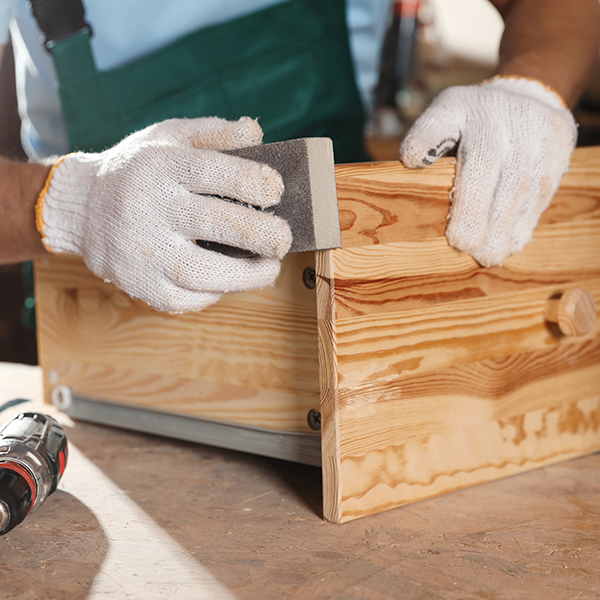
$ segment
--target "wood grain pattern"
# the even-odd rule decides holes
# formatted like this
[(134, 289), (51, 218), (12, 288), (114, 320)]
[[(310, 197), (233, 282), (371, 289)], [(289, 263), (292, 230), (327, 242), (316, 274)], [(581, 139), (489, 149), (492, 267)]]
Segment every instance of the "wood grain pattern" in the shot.
[(80, 259), (63, 256), (40, 260), (36, 267), (40, 361), (44, 368), (46, 398), (57, 383), (71, 386), (79, 395), (279, 430), (311, 432), (306, 419), (309, 409), (318, 407), (319, 397), (315, 293), (304, 286), (301, 273), (305, 267), (314, 264), (314, 253), (303, 253), (288, 256), (278, 283), (272, 288), (251, 293), (232, 295), (198, 314), (174, 315), (158, 313), (141, 302), (133, 301), (115, 287), (101, 281), (89, 272)]
[(335, 264), (337, 315), (341, 318), (426, 307), (460, 300), (482, 298), (545, 287), (549, 289), (573, 286), (584, 278), (593, 277), (600, 267), (600, 257), (595, 250), (600, 231), (600, 220), (542, 226), (536, 233), (536, 239), (527, 252), (506, 259), (502, 267), (481, 269), (472, 258), (449, 247), (444, 238), (436, 238), (424, 243), (413, 242), (384, 244), (372, 246), (344, 248), (336, 251), (333, 258)]
[(342, 502), (344, 522), (352, 519), (438, 495), (572, 458), (598, 450), (599, 444), (600, 401), (597, 397), (563, 405), (556, 409), (544, 409), (527, 413), (512, 421), (486, 422), (475, 427), (458, 429), (447, 433), (434, 435), (372, 451), (358, 456), (350, 456), (343, 460), (341, 476), (343, 491)]
[(339, 383), (337, 347), (336, 316), (336, 304), (334, 294), (333, 276), (334, 270), (332, 250), (316, 252), (316, 271), (318, 275), (316, 282), (318, 337), (318, 352), (320, 375), (320, 400), (322, 429), (321, 434), (322, 438), (321, 442), (324, 514), (326, 518), (334, 522), (341, 522), (342, 516), (339, 499), (342, 493), (340, 473), (341, 473), (341, 463), (339, 421), (340, 414), (339, 405)]
[[(397, 162), (388, 162), (340, 165), (336, 166), (336, 179), (342, 236), (342, 247), (347, 248), (398, 242), (419, 242), (435, 238), (443, 238), (450, 204), (449, 193), (452, 187), (455, 169), (455, 158), (445, 158), (428, 168), (421, 170), (407, 170)], [(598, 168), (598, 148), (578, 148), (574, 154), (569, 172), (565, 175), (549, 209), (543, 214), (540, 221), (542, 225), (594, 219), (600, 217), (600, 200), (596, 191), (600, 185), (600, 172)]]
[(326, 518), (340, 522), (600, 449), (600, 323), (583, 337), (566, 337), (544, 318), (548, 300), (569, 289), (582, 286), (600, 301), (600, 148), (576, 150), (571, 169), (534, 235), (535, 241), (521, 254), (507, 259), (501, 268), (482, 269), (472, 258), (449, 247), (443, 235), (455, 164), (450, 159), (425, 171), (409, 171), (394, 163), (339, 166), (337, 172), (343, 247), (318, 258), (319, 349), (332, 355), (321, 361), (321, 369), (336, 365), (322, 390), (323, 446), (338, 451), (326, 469), (340, 468), (337, 473), (324, 473)]

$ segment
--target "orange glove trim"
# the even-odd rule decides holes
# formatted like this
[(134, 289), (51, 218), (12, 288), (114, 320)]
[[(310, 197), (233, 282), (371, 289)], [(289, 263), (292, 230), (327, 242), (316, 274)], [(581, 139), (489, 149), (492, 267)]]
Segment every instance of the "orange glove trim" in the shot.
[(46, 242), (46, 237), (44, 232), (43, 209), (44, 211), (45, 199), (50, 188), (54, 174), (57, 168), (64, 160), (65, 156), (63, 156), (53, 165), (47, 177), (44, 185), (39, 195), (35, 205), (36, 227), (42, 238), (42, 242), (46, 250), (51, 253), (56, 254), (49, 246)]

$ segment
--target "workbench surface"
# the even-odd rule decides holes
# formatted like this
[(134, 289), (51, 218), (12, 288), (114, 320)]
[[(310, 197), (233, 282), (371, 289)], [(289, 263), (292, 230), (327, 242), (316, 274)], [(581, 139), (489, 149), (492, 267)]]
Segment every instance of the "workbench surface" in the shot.
[[(318, 599), (501, 599), (598, 598), (600, 587), (600, 453), (339, 525), (322, 520), (321, 469), (73, 421), (58, 415), (66, 429), (71, 455), (60, 489), (18, 527), (0, 539), (0, 587), (2, 600), (115, 599)], [(56, 415), (55, 408), (41, 404), (42, 378), (38, 367), (0, 363), (0, 404), (20, 396), (34, 401), (0, 412), (0, 423), (23, 410), (39, 409)]]

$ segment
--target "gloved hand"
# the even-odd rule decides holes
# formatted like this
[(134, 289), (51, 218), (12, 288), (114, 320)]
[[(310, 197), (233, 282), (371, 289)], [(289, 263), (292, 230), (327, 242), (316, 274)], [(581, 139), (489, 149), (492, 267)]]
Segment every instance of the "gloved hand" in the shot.
[[(143, 300), (156, 309), (175, 313), (200, 310), (216, 302), (223, 293), (249, 290), (272, 285), (278, 276), (281, 260), (289, 249), (292, 239), (290, 228), (283, 219), (256, 209), (278, 203), (284, 187), (279, 173), (267, 166), (218, 151), (260, 144), (263, 132), (257, 122), (247, 117), (233, 123), (213, 117), (188, 120), (170, 120), (149, 127), (128, 137), (112, 148), (100, 153), (76, 153), (65, 156), (53, 167), (36, 206), (37, 225), (49, 252), (80, 255), (96, 275), (115, 284), (133, 297)], [(235, 258), (197, 246), (194, 239), (221, 243), (251, 251), (259, 257)]]
[(574, 118), (558, 94), (538, 81), (515, 77), (498, 77), (478, 85), (449, 88), (440, 94), (409, 130), (400, 148), (400, 159), (409, 168), (427, 167), (458, 144), (456, 177), (451, 195), (452, 202), (446, 234), (450, 245), (471, 254), (483, 267), (501, 264), (504, 258), (521, 251), (530, 241), (541, 214), (546, 210), (568, 168), (577, 135)]

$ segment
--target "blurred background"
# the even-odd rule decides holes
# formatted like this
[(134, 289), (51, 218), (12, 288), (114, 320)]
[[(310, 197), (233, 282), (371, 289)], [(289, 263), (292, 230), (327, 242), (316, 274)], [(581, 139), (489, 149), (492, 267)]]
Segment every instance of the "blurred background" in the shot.
[[(380, 80), (375, 92), (375, 110), (366, 127), (367, 147), (374, 160), (396, 160), (398, 147), (403, 135), (436, 94), (448, 86), (476, 83), (492, 75), (495, 67), (503, 24), (499, 15), (487, 0), (404, 0), (390, 2), (390, 21), (382, 53)], [(34, 306), (29, 264), (21, 265), (0, 265), (0, 360), (37, 365)], [(19, 121), (15, 97), (13, 56), (9, 46), (0, 65), (0, 120), (5, 126), (0, 129), (0, 154), (15, 159), (26, 159), (19, 141)], [(585, 93), (574, 112), (579, 125), (579, 145), (600, 145), (600, 61)]]
[[(376, 108), (366, 130), (370, 153), (376, 160), (396, 160), (398, 145), (405, 132), (433, 98), (446, 87), (477, 83), (493, 75), (497, 62), (499, 44), (504, 25), (499, 14), (488, 0), (398, 0), (392, 3), (390, 24), (382, 52), (380, 80), (375, 93)], [(580, 126), (578, 145), (600, 145), (600, 57), (585, 93), (574, 112)]]
[[(0, 265), (0, 361), (18, 362), (28, 364), (37, 364), (37, 352), (35, 334), (33, 290), (30, 281), (31, 263), (12, 265)], [(5, 50), (0, 68), (0, 124), (0, 154), (5, 157), (17, 160), (25, 160), (26, 156), (21, 147), (19, 130), (20, 124), (16, 102), (14, 74), (14, 63), (12, 47), (8, 46)]]

